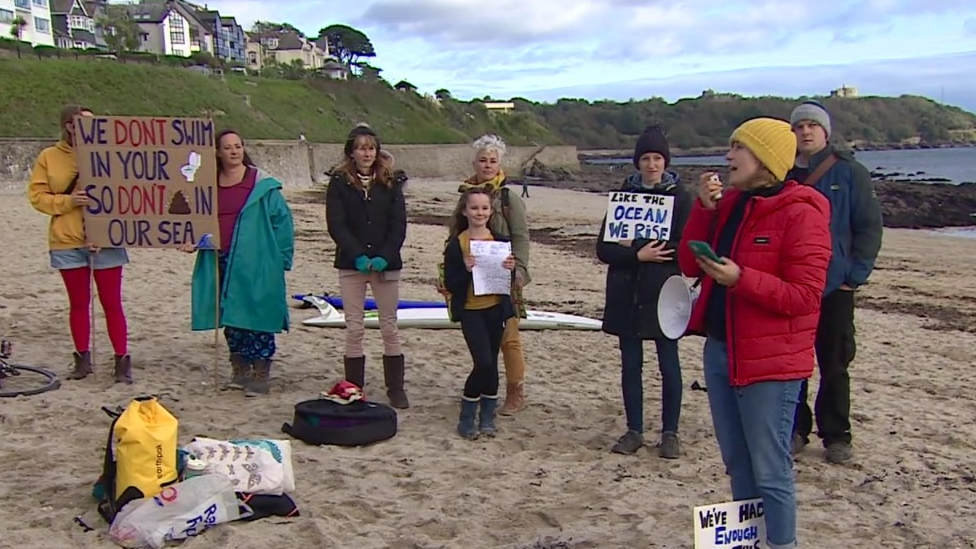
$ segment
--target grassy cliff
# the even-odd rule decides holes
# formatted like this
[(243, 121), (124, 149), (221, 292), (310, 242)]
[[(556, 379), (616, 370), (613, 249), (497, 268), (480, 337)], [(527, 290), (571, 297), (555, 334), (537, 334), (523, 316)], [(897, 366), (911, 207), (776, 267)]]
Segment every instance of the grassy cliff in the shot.
[[(71, 102), (86, 104), (101, 114), (184, 116), (204, 116), (210, 110), (220, 127), (233, 127), (250, 139), (296, 139), (301, 133), (314, 142), (341, 142), (350, 128), (358, 122), (369, 122), (389, 143), (463, 143), (487, 132), (501, 134), (511, 145), (566, 143), (584, 149), (631, 149), (640, 131), (653, 120), (667, 127), (672, 148), (688, 151), (726, 146), (729, 133), (743, 120), (760, 115), (786, 118), (800, 99), (772, 97), (749, 98), (730, 94), (707, 94), (670, 103), (659, 98), (622, 102), (563, 99), (551, 105), (515, 98), (515, 112), (502, 115), (489, 113), (480, 101), (430, 100), (412, 92), (396, 91), (383, 80), (275, 79), (234, 74), (218, 77), (179, 67), (104, 60), (46, 57), (12, 58), (10, 53), (0, 59), (0, 108), (0, 137), (52, 137), (57, 135), (57, 114), (63, 104)], [(821, 98), (831, 113), (835, 141), (863, 148), (905, 147), (976, 144), (976, 115), (917, 96), (896, 97)]]
[(0, 137), (52, 137), (58, 135), (58, 112), (65, 103), (81, 103), (104, 115), (204, 116), (209, 109), (220, 127), (233, 127), (250, 139), (297, 139), (300, 133), (315, 142), (342, 142), (350, 128), (358, 122), (367, 121), (389, 143), (463, 143), (490, 131), (501, 135), (512, 144), (557, 144), (561, 141), (539, 123), (532, 113), (491, 114), (478, 103), (465, 103), (448, 100), (439, 105), (415, 93), (395, 91), (386, 82), (353, 80), (342, 82), (319, 78), (296, 81), (227, 74), (222, 78), (180, 68), (104, 60), (42, 59), (0, 59), (0, 106)]

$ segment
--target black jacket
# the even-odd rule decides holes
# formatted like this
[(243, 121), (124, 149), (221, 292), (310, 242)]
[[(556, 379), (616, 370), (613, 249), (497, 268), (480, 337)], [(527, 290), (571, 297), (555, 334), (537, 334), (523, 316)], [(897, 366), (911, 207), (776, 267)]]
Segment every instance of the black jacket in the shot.
[[(458, 237), (453, 237), (448, 242), (445, 249), (444, 262), (444, 287), (451, 293), (450, 302), (451, 317), (455, 321), (460, 321), (464, 313), (469, 288), (473, 281), (472, 273), (468, 271), (464, 261), (464, 256)], [(514, 306), (511, 299), (502, 298), (501, 303), (503, 311), (503, 318), (507, 319), (515, 316)], [(492, 231), (493, 239), (500, 242), (509, 242), (510, 240)], [(514, 283), (514, 270), (511, 277)]]
[(403, 185), (406, 177), (396, 177), (391, 188), (375, 181), (368, 191), (350, 183), (345, 172), (338, 172), (331, 177), (326, 194), (326, 216), (328, 232), (337, 245), (334, 266), (338, 269), (355, 269), (355, 261), (361, 254), (371, 258), (379, 256), (386, 260), (390, 271), (402, 269), (401, 249), (406, 236), (407, 218)]
[[(661, 339), (665, 337), (661, 330), (657, 314), (657, 303), (662, 285), (671, 276), (680, 274), (676, 251), (668, 262), (640, 262), (637, 258), (637, 251), (652, 240), (645, 239), (635, 240), (629, 247), (613, 242), (604, 242), (605, 218), (600, 230), (596, 248), (598, 259), (609, 266), (606, 281), (606, 288), (602, 330), (607, 333), (620, 336), (643, 339)], [(621, 187), (621, 191), (675, 196), (674, 212), (670, 235), (666, 249), (676, 249), (680, 242), (683, 229), (691, 210), (692, 196), (682, 189), (675, 174), (671, 173), (667, 183), (652, 191), (641, 187), (630, 179)]]

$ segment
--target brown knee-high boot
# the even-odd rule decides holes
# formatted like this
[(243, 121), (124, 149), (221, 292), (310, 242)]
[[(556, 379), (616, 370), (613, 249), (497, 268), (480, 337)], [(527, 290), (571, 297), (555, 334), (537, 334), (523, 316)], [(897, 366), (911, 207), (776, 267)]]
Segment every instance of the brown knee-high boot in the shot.
[(383, 355), (384, 376), (388, 395), (390, 403), (394, 408), (403, 409), (409, 408), (409, 402), (404, 389), (405, 363), (405, 358), (403, 355), (393, 356)]

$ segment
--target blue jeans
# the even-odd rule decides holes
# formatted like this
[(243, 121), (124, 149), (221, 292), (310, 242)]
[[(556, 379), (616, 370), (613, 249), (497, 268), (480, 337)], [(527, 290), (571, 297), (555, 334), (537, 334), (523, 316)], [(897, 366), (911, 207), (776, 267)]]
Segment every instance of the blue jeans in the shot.
[[(642, 383), (643, 361), (643, 341), (636, 338), (619, 337), (622, 365), (621, 383), (628, 430), (643, 433), (643, 388)], [(662, 377), (662, 431), (677, 433), (682, 399), (682, 382), (677, 340), (660, 339), (655, 341), (659, 367)]]
[(704, 373), (714, 429), (724, 463), (731, 478), (731, 488), (733, 501), (762, 497), (768, 548), (773, 549), (788, 549), (796, 547), (796, 521), (797, 511), (791, 450), (792, 429), (801, 380), (761, 382), (742, 387), (731, 387), (726, 343), (708, 337), (704, 347)]

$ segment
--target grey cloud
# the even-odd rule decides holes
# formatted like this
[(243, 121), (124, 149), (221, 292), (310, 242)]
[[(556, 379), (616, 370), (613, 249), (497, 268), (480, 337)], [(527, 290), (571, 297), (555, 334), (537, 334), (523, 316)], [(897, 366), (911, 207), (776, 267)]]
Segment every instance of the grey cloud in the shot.
[(965, 35), (969, 37), (976, 37), (976, 18), (969, 18), (964, 22), (963, 28)]

